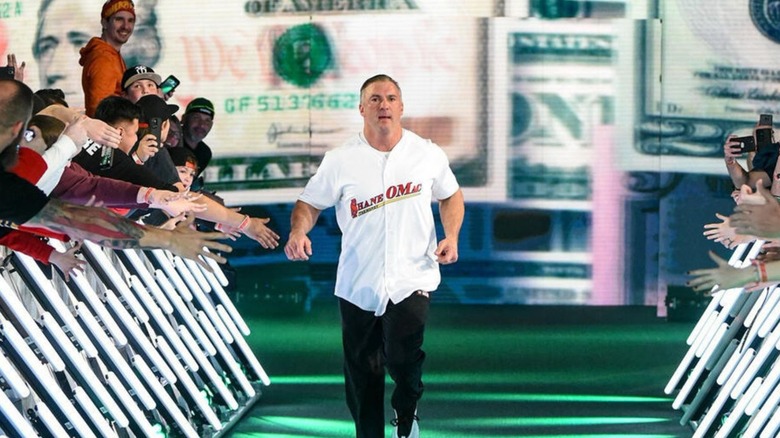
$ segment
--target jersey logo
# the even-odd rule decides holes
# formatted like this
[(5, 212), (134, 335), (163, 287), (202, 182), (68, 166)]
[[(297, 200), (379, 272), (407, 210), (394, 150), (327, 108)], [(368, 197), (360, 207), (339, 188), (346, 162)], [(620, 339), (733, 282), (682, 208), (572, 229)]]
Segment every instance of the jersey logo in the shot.
[(389, 203), (401, 201), (413, 197), (418, 196), (422, 190), (422, 184), (418, 183), (407, 182), (407, 183), (391, 186), (386, 189), (385, 192), (372, 197), (366, 200), (359, 201), (355, 198), (350, 199), (350, 209), (352, 218), (356, 218), (364, 214), (368, 213), (384, 206)]

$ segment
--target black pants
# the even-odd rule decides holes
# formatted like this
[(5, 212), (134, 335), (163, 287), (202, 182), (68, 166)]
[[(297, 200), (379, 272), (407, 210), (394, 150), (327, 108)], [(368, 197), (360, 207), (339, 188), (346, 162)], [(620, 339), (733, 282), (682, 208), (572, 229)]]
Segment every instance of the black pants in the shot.
[(424, 330), (429, 308), (429, 294), (414, 293), (399, 304), (389, 303), (386, 312), (379, 318), (372, 312), (364, 310), (340, 298), (346, 393), (346, 401), (355, 422), (357, 438), (379, 438), (384, 436), (384, 383), (385, 367), (396, 384), (391, 399), (392, 408), (403, 415), (412, 415), (423, 392), (422, 370), (425, 354), (422, 349)]

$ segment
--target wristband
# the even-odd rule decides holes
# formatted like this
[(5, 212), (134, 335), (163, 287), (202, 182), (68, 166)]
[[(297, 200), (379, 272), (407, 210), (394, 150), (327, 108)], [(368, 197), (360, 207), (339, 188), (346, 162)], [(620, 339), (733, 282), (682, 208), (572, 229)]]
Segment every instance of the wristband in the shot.
[(150, 187), (149, 187), (144, 195), (143, 200), (144, 203), (152, 205), (151, 204), (151, 198), (152, 194), (155, 190), (154, 188)]
[(250, 217), (247, 215), (245, 215), (242, 221), (238, 226), (237, 229), (242, 232), (248, 227), (250, 221)]
[(766, 268), (765, 262), (756, 260), (753, 260), (752, 263), (756, 267), (757, 273), (757, 278), (758, 278), (757, 282), (762, 283), (768, 282), (768, 278)]

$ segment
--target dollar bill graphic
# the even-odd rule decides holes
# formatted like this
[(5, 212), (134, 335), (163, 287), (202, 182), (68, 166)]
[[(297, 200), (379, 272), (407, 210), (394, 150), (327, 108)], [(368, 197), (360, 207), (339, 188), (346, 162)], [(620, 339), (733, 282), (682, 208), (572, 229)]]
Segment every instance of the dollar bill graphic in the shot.
[[(650, 21), (639, 23), (636, 38), (637, 46), (635, 56), (625, 55), (627, 63), (643, 60), (642, 66), (634, 70), (640, 77), (634, 79), (638, 114), (631, 120), (622, 120), (618, 122), (636, 127), (633, 151), (627, 152), (622, 162), (627, 170), (659, 170), (658, 157), (670, 156), (676, 159), (663, 161), (664, 170), (723, 174), (722, 146), (726, 137), (732, 132), (753, 128), (760, 113), (777, 114), (780, 110), (780, 62), (767, 55), (778, 49), (777, 24), (766, 12), (767, 1), (740, 2), (691, 0), (681, 0), (674, 2), (662, 2), (664, 22)], [(632, 105), (630, 93), (621, 97), (624, 109)]]
[(572, 28), (571, 23), (554, 22), (537, 31), (518, 30), (507, 35), (511, 102), (512, 106), (510, 156), (510, 194), (515, 199), (575, 200), (586, 201), (591, 198), (590, 171), (593, 159), (592, 130), (598, 125), (608, 123), (613, 119), (614, 73), (612, 67), (614, 52), (614, 37), (606, 26), (599, 27), (586, 25)]

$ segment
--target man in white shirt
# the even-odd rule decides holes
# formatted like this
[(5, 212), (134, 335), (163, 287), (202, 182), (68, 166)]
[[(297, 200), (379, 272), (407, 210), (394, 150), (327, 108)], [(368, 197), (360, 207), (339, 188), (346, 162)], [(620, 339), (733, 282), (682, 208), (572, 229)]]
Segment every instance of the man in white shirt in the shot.
[[(327, 152), (317, 172), (307, 184), (292, 212), (290, 237), (284, 251), (290, 260), (307, 260), (312, 254), (312, 246), (307, 234), (313, 227), (321, 211), (334, 205), (339, 226), (343, 234), (335, 291), (339, 299), (342, 322), (347, 404), (354, 418), (357, 438), (374, 438), (384, 435), (384, 373), (385, 367), (396, 384), (391, 401), (396, 415), (394, 437), (418, 437), (417, 404), (423, 393), (422, 366), (425, 356), (422, 346), (431, 293), (440, 283), (439, 264), (455, 263), (458, 257), (458, 236), (464, 216), (464, 197), (441, 147), (402, 128), (403, 105), (400, 88), (395, 80), (385, 75), (376, 75), (362, 85), (359, 110), (365, 122), (362, 132), (352, 137), (343, 146)], [(439, 201), (444, 237), (437, 245), (434, 220), (431, 203), (434, 198)]]

